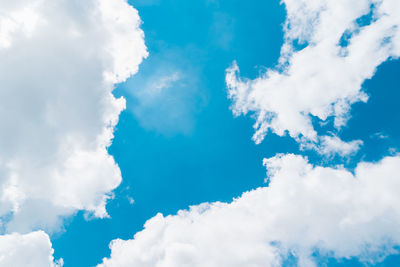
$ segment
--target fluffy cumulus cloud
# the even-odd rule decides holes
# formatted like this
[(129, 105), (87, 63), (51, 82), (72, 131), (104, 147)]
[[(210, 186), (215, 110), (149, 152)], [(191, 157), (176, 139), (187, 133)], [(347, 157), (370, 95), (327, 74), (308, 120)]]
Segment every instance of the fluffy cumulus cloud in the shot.
[(299, 266), (311, 266), (315, 264), (313, 253), (340, 258), (358, 257), (365, 262), (375, 262), (383, 259), (386, 255), (394, 252), (394, 247), (400, 244), (400, 232), (398, 226), (400, 222), (400, 156), (388, 157), (377, 163), (360, 163), (353, 173), (341, 168), (317, 167), (310, 164), (301, 156), (287, 154), (263, 160), (268, 170), (269, 187), (264, 187), (245, 193), (239, 198), (228, 204), (219, 202), (191, 207), (189, 211), (180, 211), (177, 215), (164, 217), (160, 214), (146, 222), (144, 230), (136, 234), (133, 240), (115, 240), (110, 243), (111, 253), (110, 258), (105, 258), (100, 266), (106, 267), (119, 266), (155, 266), (159, 267), (194, 266), (280, 266), (288, 255), (296, 256)]
[(27, 232), (34, 229), (56, 230), (60, 225), (60, 218), (82, 210), (95, 217), (107, 217), (106, 202), (111, 196), (110, 192), (119, 185), (121, 178), (120, 171), (113, 158), (107, 152), (119, 114), (125, 107), (125, 99), (112, 96), (115, 84), (124, 81), (138, 70), (138, 65), (147, 54), (143, 33), (140, 29), (141, 22), (137, 11), (124, 0), (56, 0), (52, 1), (38, 0), (0, 0), (0, 123), (2, 127), (0, 134), (0, 213), (3, 232)]
[(324, 121), (334, 117), (334, 126), (338, 129), (346, 123), (351, 104), (360, 101), (366, 101), (368, 97), (362, 90), (362, 83), (373, 76), (377, 66), (390, 58), (400, 57), (400, 5), (398, 0), (365, 0), (355, 1), (341, 0), (337, 1), (283, 0), (287, 13), (287, 18), (284, 30), (285, 41), (282, 47), (279, 63), (275, 68), (268, 69), (257, 79), (251, 80), (240, 77), (239, 68), (235, 62), (227, 71), (226, 80), (229, 91), (229, 96), (233, 101), (232, 109), (235, 115), (254, 113), (256, 118), (254, 141), (260, 143), (269, 130), (279, 135), (287, 134), (305, 143), (310, 142), (317, 144), (323, 142), (312, 124), (312, 116)]
[(33, 232), (23, 235), (17, 233), (0, 236), (0, 266), (5, 266), (24, 267), (29, 266), (36, 267), (60, 267), (64, 263), (61, 261), (54, 261), (53, 255), (53, 251), (50, 240), (47, 234), (41, 231)]

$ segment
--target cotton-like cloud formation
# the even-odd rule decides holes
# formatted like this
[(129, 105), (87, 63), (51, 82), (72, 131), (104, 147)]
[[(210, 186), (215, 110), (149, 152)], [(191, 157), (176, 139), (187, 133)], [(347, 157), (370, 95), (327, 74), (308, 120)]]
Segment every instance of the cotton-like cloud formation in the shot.
[(114, 240), (110, 245), (112, 252), (110, 258), (106, 258), (100, 266), (149, 266), (168, 267), (191, 266), (207, 267), (228, 266), (279, 266), (289, 253), (297, 257), (299, 266), (314, 266), (312, 253), (317, 251), (321, 254), (338, 258), (358, 257), (362, 260), (372, 262), (380, 260), (387, 255), (394, 252), (393, 247), (400, 244), (400, 208), (398, 204), (400, 200), (400, 156), (388, 157), (377, 163), (360, 163), (353, 174), (343, 168), (317, 167), (310, 165), (302, 156), (287, 154), (263, 160), (268, 170), (269, 187), (260, 188), (246, 193), (229, 204), (220, 202), (190, 207), (189, 211), (180, 211), (177, 215), (164, 217), (160, 214), (146, 222), (144, 230), (136, 234), (133, 240)]
[(337, 129), (346, 124), (351, 104), (360, 101), (366, 101), (368, 97), (362, 90), (362, 83), (373, 76), (377, 66), (390, 58), (400, 57), (400, 3), (396, 0), (367, 0), (353, 1), (341, 0), (337, 1), (283, 0), (287, 13), (287, 18), (284, 30), (285, 43), (282, 47), (278, 66), (268, 70), (258, 78), (254, 80), (240, 78), (239, 69), (236, 63), (227, 71), (226, 82), (229, 89), (229, 96), (233, 101), (232, 110), (235, 115), (254, 113), (257, 119), (255, 126), (256, 132), (253, 138), (256, 143), (260, 143), (269, 130), (281, 136), (287, 132), (292, 137), (303, 142), (313, 142), (318, 144), (322, 141), (312, 124), (312, 115), (323, 121), (330, 117), (334, 117), (334, 125)]
[(40, 267), (57, 267), (62, 266), (62, 260), (58, 261), (54, 261), (53, 254), (53, 250), (48, 235), (41, 231), (33, 232), (23, 235), (15, 233), (7, 235), (0, 236), (0, 266), (27, 267), (25, 266)]
[(84, 210), (93, 216), (102, 218), (108, 216), (105, 207), (107, 199), (111, 197), (110, 192), (120, 184), (121, 176), (119, 168), (107, 151), (113, 137), (113, 132), (120, 112), (126, 107), (124, 98), (117, 99), (111, 94), (115, 84), (124, 81), (138, 70), (138, 66), (147, 53), (137, 11), (124, 0), (56, 0), (52, 1), (36, 0), (0, 0), (0, 123), (3, 127), (0, 136), (0, 215), (4, 232), (26, 232), (36, 229), (54, 230), (59, 226), (60, 218), (74, 213), (78, 210)]

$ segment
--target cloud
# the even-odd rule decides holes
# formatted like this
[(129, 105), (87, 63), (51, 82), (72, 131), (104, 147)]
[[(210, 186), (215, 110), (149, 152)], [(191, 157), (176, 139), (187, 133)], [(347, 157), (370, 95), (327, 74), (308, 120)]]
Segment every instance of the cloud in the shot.
[(166, 136), (173, 136), (181, 134), (188, 135), (192, 133), (195, 126), (195, 115), (204, 103), (204, 94), (201, 90), (200, 85), (200, 71), (197, 66), (193, 66), (193, 62), (189, 58), (192, 53), (192, 48), (179, 50), (172, 49), (153, 54), (146, 60), (141, 67), (141, 71), (131, 79), (124, 85), (127, 97), (127, 101), (131, 101), (130, 110), (143, 128), (160, 133)]
[(287, 13), (284, 35), (285, 41), (282, 47), (278, 66), (268, 69), (258, 78), (251, 80), (240, 77), (239, 68), (235, 62), (227, 71), (226, 81), (229, 91), (229, 97), (233, 100), (232, 109), (235, 115), (254, 113), (256, 119), (254, 141), (260, 143), (269, 130), (281, 136), (287, 133), (299, 141), (321, 143), (320, 137), (312, 124), (312, 116), (324, 121), (331, 117), (334, 118), (334, 126), (338, 129), (346, 124), (349, 117), (350, 106), (357, 101), (367, 101), (367, 96), (362, 90), (362, 83), (373, 76), (376, 69), (381, 63), (391, 58), (400, 57), (400, 6), (396, 0), (385, 0), (337, 1), (283, 0)]
[(28, 232), (34, 229), (56, 230), (62, 218), (81, 209), (98, 218), (107, 217), (106, 202), (112, 196), (111, 191), (121, 183), (121, 173), (112, 156), (106, 150), (112, 141), (114, 127), (118, 121), (119, 114), (125, 107), (125, 99), (112, 96), (115, 84), (124, 81), (138, 71), (138, 66), (147, 53), (137, 11), (124, 0), (97, 0), (81, 1), (59, 0), (53, 1), (31, 0), (1, 1), (0, 6), (0, 97), (0, 123), (2, 127), (0, 134), (0, 215), (4, 232)]
[(363, 144), (362, 140), (356, 140), (348, 142), (345, 142), (335, 135), (331, 136), (323, 136), (319, 138), (319, 144), (315, 146), (315, 143), (311, 142), (304, 142), (300, 145), (302, 149), (314, 149), (321, 155), (332, 157), (336, 155), (343, 157), (348, 157), (353, 155), (357, 153)]
[(4, 266), (23, 267), (28, 266), (55, 267), (59, 267), (63, 265), (62, 259), (54, 262), (52, 245), (47, 234), (42, 231), (38, 231), (23, 235), (16, 233), (0, 236), (0, 266)]
[(146, 222), (144, 230), (135, 234), (134, 239), (124, 241), (119, 239), (111, 241), (111, 258), (105, 258), (100, 266), (157, 266), (162, 267), (179, 266), (279, 266), (289, 254), (297, 257), (299, 266), (311, 266), (315, 264), (312, 254), (316, 252), (323, 256), (342, 258), (358, 257), (365, 262), (375, 262), (381, 260), (387, 255), (395, 252), (394, 247), (400, 244), (400, 235), (398, 228), (400, 221), (400, 208), (398, 204), (400, 200), (400, 156), (388, 157), (376, 163), (360, 163), (353, 173), (341, 168), (319, 167), (312, 166), (301, 156), (286, 154), (263, 160), (268, 170), (269, 187), (264, 187), (245, 193), (231, 203), (206, 203), (179, 211), (177, 215), (165, 217), (159, 214)]

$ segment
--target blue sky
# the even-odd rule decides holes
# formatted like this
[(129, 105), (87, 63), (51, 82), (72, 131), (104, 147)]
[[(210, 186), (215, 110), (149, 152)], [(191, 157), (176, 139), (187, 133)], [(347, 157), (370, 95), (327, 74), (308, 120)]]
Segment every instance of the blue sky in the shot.
[[(61, 68), (53, 71), (64, 75), (53, 74), (52, 65), (62, 64), (57, 60), (49, 60), (48, 66), (37, 73), (27, 66), (28, 78), (34, 83), (49, 85), (44, 97), (34, 96), (39, 106), (46, 106), (52, 115), (41, 112), (36, 126), (49, 119), (49, 128), (43, 127), (50, 139), (44, 134), (42, 139), (22, 152), (11, 157), (29, 159), (32, 151), (43, 151), (52, 157), (69, 150), (61, 145), (57, 153), (46, 147), (57, 146), (61, 139), (68, 146), (91, 152), (95, 134), (109, 128), (100, 120), (93, 119), (103, 107), (96, 92), (81, 93), (88, 87), (105, 87), (114, 84), (113, 96), (126, 98), (126, 108), (120, 114), (114, 129), (114, 137), (107, 151), (115, 160), (122, 175), (105, 155), (86, 161), (80, 158), (65, 165), (53, 164), (62, 178), (64, 168), (74, 169), (68, 178), (94, 175), (101, 178), (71, 184), (74, 191), (96, 188), (102, 195), (112, 195), (106, 202), (107, 217), (97, 196), (79, 201), (65, 193), (69, 202), (59, 208), (58, 197), (52, 205), (39, 201), (26, 208), (21, 202), (6, 214), (1, 210), (2, 233), (35, 231), (42, 230), (49, 234), (55, 259), (63, 258), (64, 266), (94, 266), (101, 263), (104, 257), (110, 257), (109, 243), (114, 239), (132, 240), (136, 233), (151, 233), (151, 227), (143, 231), (145, 223), (158, 214), (173, 215), (194, 205), (217, 202), (230, 203), (234, 198), (245, 199), (244, 192), (265, 188), (281, 174), (268, 169), (268, 181), (263, 159), (273, 159), (271, 165), (282, 155), (294, 154), (305, 159), (314, 167), (303, 170), (304, 174), (319, 166), (325, 170), (336, 169), (356, 175), (361, 161), (379, 165), (382, 158), (397, 158), (400, 145), (400, 131), (398, 101), (400, 94), (398, 83), (400, 64), (393, 52), (379, 62), (365, 60), (365, 65), (378, 70), (369, 78), (368, 69), (353, 67), (356, 78), (346, 79), (344, 71), (319, 72), (322, 81), (314, 80), (317, 85), (345, 84), (360, 80), (363, 88), (350, 93), (345, 92), (321, 110), (315, 103), (324, 97), (324, 90), (320, 97), (299, 99), (305, 104), (288, 108), (290, 116), (304, 115), (311, 120), (310, 128), (316, 131), (316, 139), (301, 125), (284, 121), (286, 110), (280, 109), (296, 91), (288, 91), (288, 98), (263, 97), (258, 81), (267, 89), (272, 78), (281, 79), (277, 91), (285, 95), (285, 85), (298, 85), (289, 79), (299, 70), (295, 68), (295, 55), (319, 42), (306, 35), (291, 39), (290, 30), (295, 36), (296, 20), (286, 29), (287, 14), (285, 6), (278, 1), (200, 0), (196, 1), (174, 0), (129, 0), (128, 3), (138, 10), (148, 55), (139, 66), (141, 58), (146, 57), (138, 28), (130, 40), (138, 41), (138, 48), (128, 42), (125, 46), (132, 67), (118, 79), (118, 71), (106, 68), (102, 71), (103, 56), (94, 56), (104, 52), (102, 44), (107, 42), (96, 30), (90, 31), (82, 43), (93, 41), (92, 48), (82, 49), (78, 46), (59, 45), (64, 37), (55, 35), (45, 36), (46, 40), (53, 37), (61, 52), (55, 49), (53, 54), (64, 54), (67, 50), (72, 56), (64, 61), (73, 66), (84, 66), (74, 72)], [(398, 222), (395, 202), (387, 204), (387, 211), (372, 227), (394, 221), (387, 229), (394, 239), (382, 244), (378, 242), (388, 237), (385, 228), (376, 235), (378, 249), (357, 254), (347, 254), (347, 244), (343, 243), (343, 252), (337, 244), (318, 247), (329, 239), (312, 244), (311, 257), (318, 266), (400, 266), (400, 256), (392, 255), (398, 252), (398, 233), (390, 228)], [(75, 9), (78, 4), (63, 4), (59, 8), (66, 8), (65, 17), (74, 17), (71, 36), (79, 36), (79, 23), (84, 22), (82, 29), (97, 28), (84, 19), (87, 7)], [(283, 254), (283, 266), (301, 265), (303, 251), (297, 248), (310, 245), (301, 243)], [(361, 140), (359, 149), (351, 147), (351, 151), (342, 155), (346, 145), (342, 142), (338, 152), (324, 143), (330, 136), (353, 145)], [(256, 118), (268, 124), (265, 137), (259, 145), (252, 139), (255, 131), (253, 126)], [(34, 128), (36, 120), (33, 116), (22, 122), (27, 128), (11, 128), (5, 118), (5, 125), (16, 132), (25, 131), (41, 134), (43, 130)], [(39, 39), (21, 56), (10, 62), (17, 65), (37, 58), (27, 54), (43, 44)], [(327, 206), (309, 215), (318, 227), (321, 214), (336, 214), (334, 208)], [(104, 72), (116, 72), (113, 82), (106, 85), (94, 83)], [(226, 80), (234, 61), (241, 68), (236, 80), (230, 82)], [(65, 87), (78, 85), (76, 92), (70, 93), (59, 84), (72, 77), (75, 82)], [(350, 37), (362, 35), (364, 28), (373, 24), (374, 20), (369, 20), (363, 25), (358, 25)], [(329, 58), (318, 52), (318, 58), (309, 65), (329, 65)], [(259, 114), (271, 111), (278, 115), (276, 125)], [(111, 36), (120, 30), (106, 27), (111, 20), (97, 26)], [(27, 96), (26, 109), (20, 114), (34, 114), (36, 108), (29, 109), (30, 92), (21, 92)], [(341, 116), (342, 107), (347, 120), (343, 126), (335, 127), (335, 119)], [(41, 169), (30, 181), (48, 172), (40, 167), (42, 163), (33, 162), (32, 168)], [(111, 115), (117, 118), (124, 105), (115, 102), (112, 106), (116, 111)], [(383, 260), (365, 264), (365, 258), (378, 258), (386, 253), (390, 255)], [(76, 103), (76, 114), (61, 116), (53, 108), (62, 114)], [(286, 58), (280, 49), (286, 44), (292, 44), (292, 50)], [(18, 135), (17, 144), (36, 139), (35, 133), (25, 139)], [(294, 224), (300, 218), (294, 217), (287, 221), (279, 221), (284, 225)], [(99, 169), (98, 173), (87, 170), (77, 162)], [(246, 87), (249, 93), (234, 93), (239, 86)], [(54, 210), (54, 216), (40, 213), (40, 209)], [(342, 53), (352, 53), (352, 45), (346, 44)], [(376, 54), (387, 49), (382, 41)], [(49, 95), (55, 107), (44, 103)], [(31, 221), (24, 219), (35, 213), (38, 218)], [(282, 237), (283, 248), (291, 238)], [(355, 246), (374, 247), (374, 242)], [(251, 92), (260, 97), (249, 101)], [(363, 97), (361, 91), (368, 97), (368, 101), (358, 101)], [(284, 125), (284, 134), (279, 136), (280, 125)], [(360, 199), (367, 199), (369, 195), (354, 191), (360, 193)], [(64, 197), (63, 193), (56, 191), (53, 195)], [(38, 179), (38, 185), (50, 182)], [(27, 173), (13, 170), (22, 177)], [(212, 204), (208, 210), (220, 209)], [(82, 114), (82, 122), (74, 120)], [(350, 67), (357, 58), (347, 62)], [(370, 16), (377, 7), (371, 6)], [(18, 216), (19, 204), (23, 212)], [(371, 238), (375, 236), (375, 229), (371, 231)], [(12, 94), (7, 91), (3, 96), (7, 97)], [(347, 100), (350, 108), (343, 107)], [(3, 45), (0, 37), (0, 54)], [(379, 216), (372, 215), (372, 222)], [(118, 51), (112, 56), (118, 59)], [(288, 158), (288, 162), (300, 160)], [(108, 184), (107, 176), (113, 177)], [(393, 42), (389, 37), (384, 42)], [(324, 121), (324, 112), (329, 113)], [(118, 61), (105, 62), (110, 65)], [(16, 111), (16, 122), (20, 118)], [(382, 171), (382, 177), (389, 173)], [(345, 258), (336, 255), (350, 255)], [(0, 136), (5, 139), (12, 135)], [(303, 85), (312, 87), (314, 83)], [(280, 60), (287, 61), (279, 65)], [(234, 97), (228, 97), (233, 91)], [(6, 142), (0, 142), (7, 148)]]
[[(108, 243), (118, 237), (128, 239), (141, 229), (146, 221), (157, 213), (172, 214), (191, 205), (216, 201), (229, 201), (243, 192), (264, 185), (265, 171), (262, 165), (262, 158), (298, 149), (294, 140), (273, 136), (260, 145), (255, 145), (252, 139), (252, 120), (248, 118), (234, 118), (230, 110), (230, 102), (227, 98), (225, 82), (225, 70), (235, 59), (246, 67), (243, 71), (255, 77), (261, 67), (276, 64), (283, 36), (281, 26), (285, 18), (284, 9), (277, 2), (263, 3), (256, 1), (244, 4), (240, 1), (221, 3), (210, 1), (162, 1), (153, 4), (143, 1), (131, 2), (138, 10), (142, 20), (150, 55), (140, 67), (140, 72), (125, 83), (118, 86), (114, 94), (127, 97), (127, 110), (122, 113), (110, 152), (115, 158), (121, 169), (124, 180), (115, 193), (116, 197), (107, 206), (112, 219), (86, 221), (78, 214), (66, 227), (66, 231), (52, 241), (57, 255), (63, 258), (66, 266), (85, 266), (97, 264), (105, 255), (109, 254)], [(164, 110), (156, 101), (148, 107), (150, 113), (155, 113), (156, 124), (162, 124), (161, 128), (141, 125), (141, 118), (135, 115), (134, 110), (140, 99), (135, 98), (135, 93), (162, 68), (166, 68), (165, 72), (176, 69), (188, 76), (187, 86), (172, 85), (171, 91), (178, 90), (161, 98), (173, 98)], [(177, 107), (177, 118), (168, 119), (168, 111)], [(225, 42), (217, 31), (221, 28), (229, 38)], [(128, 196), (135, 200), (134, 205), (129, 205)], [(259, 31), (267, 31), (260, 37)], [(72, 250), (70, 243), (75, 243)], [(264, 53), (266, 46), (268, 53)]]
[[(159, 212), (167, 215), (203, 202), (228, 201), (244, 192), (264, 185), (265, 171), (262, 165), (262, 158), (272, 156), (278, 153), (299, 152), (296, 142), (287, 137), (279, 137), (271, 133), (260, 146), (251, 141), (253, 120), (248, 117), (233, 118), (224, 80), (225, 69), (236, 59), (244, 76), (255, 78), (264, 67), (274, 66), (277, 62), (283, 40), (282, 26), (285, 19), (285, 8), (276, 1), (192, 1), (170, 0), (166, 1), (130, 1), (138, 10), (141, 17), (150, 55), (140, 66), (140, 72), (125, 83), (118, 85), (115, 94), (127, 98), (127, 110), (121, 114), (113, 143), (109, 150), (121, 168), (123, 181), (119, 188), (115, 190), (115, 197), (107, 206), (111, 219), (85, 221), (80, 213), (66, 223), (65, 232), (54, 237), (55, 256), (64, 258), (65, 266), (87, 266), (96, 264), (109, 253), (108, 242), (114, 238), (130, 239), (136, 232), (141, 230), (145, 221)], [(347, 139), (361, 138), (365, 144), (353, 162), (344, 162), (350, 166), (362, 157), (369, 161), (376, 161), (388, 153), (388, 148), (398, 147), (400, 132), (397, 121), (398, 110), (397, 106), (399, 63), (395, 61), (383, 64), (373, 79), (365, 82), (364, 89), (371, 97), (367, 104), (363, 103), (357, 104), (352, 108), (351, 119), (341, 135)], [(150, 83), (159, 76), (166, 76), (180, 72), (179, 82), (172, 82), (166, 92), (145, 103), (136, 92), (148, 88)], [(340, 264), (328, 260), (328, 266), (358, 266), (357, 261), (345, 261)], [(321, 162), (320, 156), (307, 152), (314, 162)], [(393, 258), (389, 258), (386, 266), (394, 266), (399, 263)], [(372, 136), (381, 132), (389, 137), (382, 140)], [(134, 110), (144, 104), (143, 114)], [(128, 197), (134, 198), (134, 204), (129, 203)], [(335, 165), (334, 160), (324, 164)], [(152, 122), (142, 123), (150, 118)]]

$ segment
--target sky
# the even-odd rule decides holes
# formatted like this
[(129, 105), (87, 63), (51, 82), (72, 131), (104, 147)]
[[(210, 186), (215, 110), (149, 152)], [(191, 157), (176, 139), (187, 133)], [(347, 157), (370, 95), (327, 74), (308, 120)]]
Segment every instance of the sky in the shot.
[(400, 4), (395, 0), (325, 1), (197, 0), (123, 0), (53, 1), (0, 0), (0, 123), (4, 126), (0, 138), (0, 266), (331, 266), (398, 266), (400, 239), (400, 157), (399, 96), (398, 79), (400, 72)]

